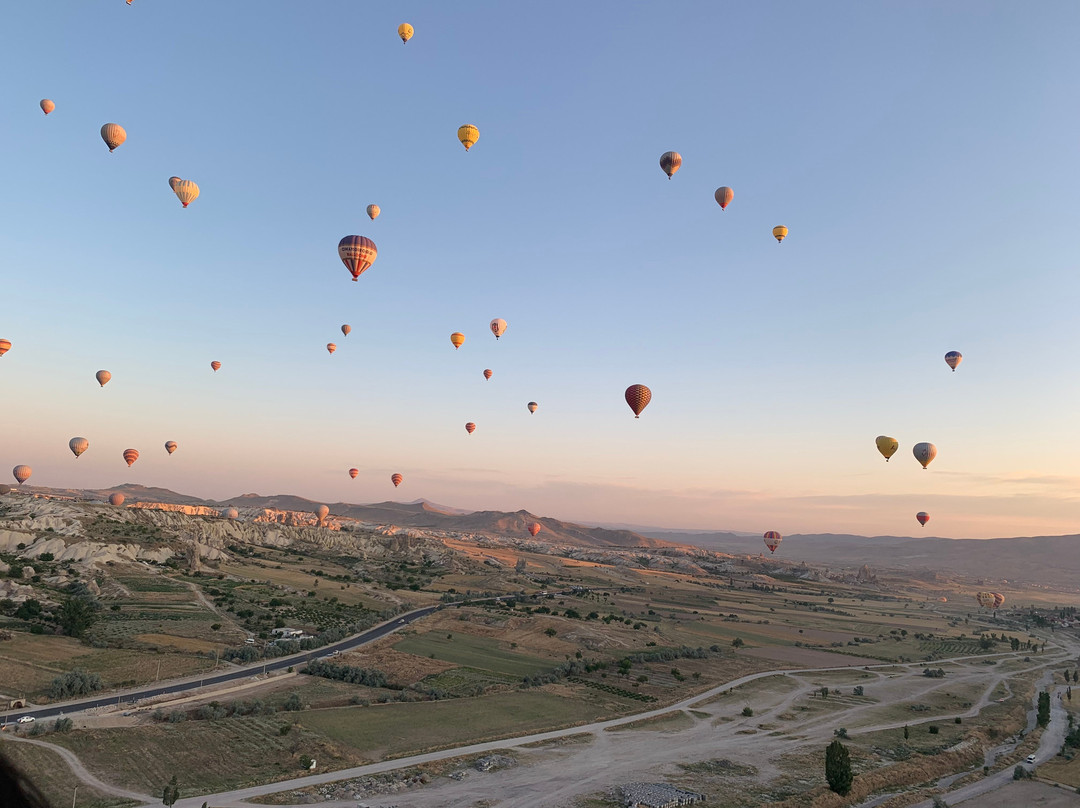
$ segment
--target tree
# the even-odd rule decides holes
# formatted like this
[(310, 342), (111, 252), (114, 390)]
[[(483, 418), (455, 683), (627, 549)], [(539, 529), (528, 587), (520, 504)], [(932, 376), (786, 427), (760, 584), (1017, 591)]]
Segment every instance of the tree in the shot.
[(1041, 691), (1038, 697), (1037, 720), (1038, 726), (1046, 728), (1050, 720), (1050, 694), (1046, 691)]
[(905, 740), (909, 739), (909, 728), (906, 724), (903, 729), (903, 736)]
[(731, 645), (736, 648), (740, 648), (745, 644), (741, 637), (737, 637), (732, 640)]
[(853, 774), (848, 749), (838, 740), (833, 740), (826, 749), (825, 760), (825, 775), (830, 789), (843, 797), (850, 792), (853, 781)]
[(177, 784), (177, 776), (173, 775), (168, 784), (164, 787), (162, 795), (162, 803), (167, 806), (172, 806), (179, 798), (179, 790)]
[(95, 604), (81, 598), (69, 597), (64, 601), (57, 614), (57, 620), (61, 628), (66, 635), (80, 639), (94, 622), (96, 618), (95, 611)]
[(557, 633), (556, 629), (550, 627), (545, 629), (544, 633), (549, 637), (554, 637)]

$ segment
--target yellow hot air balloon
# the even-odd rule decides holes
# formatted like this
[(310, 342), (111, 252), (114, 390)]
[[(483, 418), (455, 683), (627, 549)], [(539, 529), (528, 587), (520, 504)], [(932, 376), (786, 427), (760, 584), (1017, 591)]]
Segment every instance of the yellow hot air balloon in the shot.
[(773, 228), (772, 234), (780, 244), (788, 234), (788, 227), (780, 225)]
[(96, 372), (95, 377), (100, 386), (103, 387), (111, 380), (111, 373), (106, 370), (100, 370)]
[(22, 464), (13, 467), (13, 476), (21, 486), (25, 481), (29, 479), (32, 474), (32, 470), (30, 466)]
[(199, 187), (195, 182), (188, 180), (179, 180), (173, 187), (174, 192), (182, 204), (185, 209), (191, 202), (198, 198), (200, 191)]
[(347, 337), (351, 332), (351, 326), (348, 324), (343, 324), (341, 327), (342, 334)]
[(380, 207), (376, 204), (369, 204), (366, 208), (366, 212), (369, 216), (371, 220), (375, 220), (379, 216), (381, 211)]
[(120, 125), (113, 123), (108, 123), (103, 125), (100, 131), (101, 136), (111, 152), (124, 143), (127, 137), (126, 131)]
[(327, 343), (326, 348), (330, 354), (331, 354), (335, 352), (337, 348), (336, 344), (332, 343)]
[(397, 32), (403, 43), (404, 44), (408, 42), (414, 35), (414, 29), (412, 25), (408, 23), (403, 23), (398, 26)]
[(894, 438), (882, 435), (876, 438), (875, 441), (878, 451), (884, 456), (887, 462), (898, 449), (898, 441)]
[(0, 339), (0, 356), (2, 356), (10, 350), (11, 346), (11, 342), (6, 339)]
[(467, 151), (478, 141), (479, 135), (479, 131), (477, 127), (470, 124), (460, 126), (457, 133), (459, 141), (461, 142)]
[(80, 437), (74, 437), (69, 442), (69, 448), (77, 458), (88, 449), (89, 445), (87, 439)]
[(55, 108), (54, 102), (49, 99), (42, 99), (39, 104), (45, 115), (47, 115), (52, 112)]
[(453, 346), (457, 349), (464, 343), (465, 339), (465, 335), (460, 332), (455, 332), (450, 335), (450, 340)]

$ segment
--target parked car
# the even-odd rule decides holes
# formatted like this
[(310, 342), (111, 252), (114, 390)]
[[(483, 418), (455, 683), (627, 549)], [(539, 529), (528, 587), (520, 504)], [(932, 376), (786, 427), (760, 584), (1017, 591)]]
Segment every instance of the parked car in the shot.
[(1026, 761), (1029, 764), (1035, 764), (1036, 762), (1036, 756), (1035, 754), (1031, 754), (1027, 756)]
[(18, 724), (28, 724), (34, 722), (36, 719), (32, 716), (23, 716), (17, 719)]

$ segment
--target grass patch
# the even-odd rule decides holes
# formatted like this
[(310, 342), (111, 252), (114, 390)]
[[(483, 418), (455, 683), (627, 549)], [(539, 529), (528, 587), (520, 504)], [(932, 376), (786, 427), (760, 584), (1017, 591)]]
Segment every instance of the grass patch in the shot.
[(519, 678), (553, 670), (557, 662), (517, 653), (505, 648), (498, 640), (461, 633), (428, 632), (421, 634), (407, 636), (393, 646), (395, 650), (424, 657), (432, 657), (466, 667), (480, 669)]
[(82, 808), (124, 808), (137, 805), (134, 801), (110, 796), (96, 790), (77, 779), (66, 764), (56, 753), (45, 748), (24, 743), (10, 742), (0, 746), (3, 755), (9, 760), (37, 786), (51, 806), (63, 806), (70, 803), (74, 788), (78, 786), (78, 805)]

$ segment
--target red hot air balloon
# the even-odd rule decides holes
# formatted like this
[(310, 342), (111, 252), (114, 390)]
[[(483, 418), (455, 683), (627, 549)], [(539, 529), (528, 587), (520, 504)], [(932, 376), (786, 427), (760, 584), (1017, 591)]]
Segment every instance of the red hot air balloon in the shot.
[(11, 342), (6, 339), (0, 339), (0, 356), (2, 356), (10, 350), (11, 346)]
[(403, 482), (403, 476), (399, 473), (395, 473), (391, 475), (391, 480), (394, 486), (397, 487)]
[(767, 531), (763, 537), (765, 545), (767, 546), (771, 553), (775, 553), (776, 550), (782, 542), (782, 535), (775, 531)]
[(352, 479), (356, 479), (360, 471), (356, 468), (351, 468), (348, 473)]
[(533, 522), (529, 527), (528, 530), (530, 534), (534, 537), (542, 530), (542, 526), (538, 523)]
[(999, 593), (991, 593), (993, 597), (994, 601), (992, 608), (996, 610), (1004, 604), (1005, 600), (1005, 596)]
[(930, 515), (926, 512), (920, 512), (916, 514), (916, 518), (921, 525), (924, 526), (927, 524), (930, 519)]
[(108, 499), (109, 504), (113, 506), (118, 507), (122, 505), (125, 501), (125, 496), (121, 493), (111, 493)]
[(339, 257), (353, 276), (353, 281), (357, 281), (362, 273), (372, 266), (377, 256), (377, 249), (375, 244), (372, 240), (362, 236), (350, 235), (342, 238), (339, 243), (338, 248)]
[(491, 379), (493, 375), (493, 371), (490, 369), (486, 369), (482, 372), (486, 380), (490, 380)]
[(211, 361), (210, 365), (213, 371), (216, 372), (221, 368), (221, 362), (217, 361)]
[(129, 467), (139, 458), (139, 452), (134, 449), (126, 449), (123, 453), (123, 458)]
[(476, 427), (475, 423), (471, 422), (467, 422), (465, 425), (465, 429), (467, 433), (471, 434), (475, 431)]
[(651, 392), (648, 387), (640, 384), (635, 384), (627, 388), (624, 395), (626, 401), (637, 418), (651, 400)]

